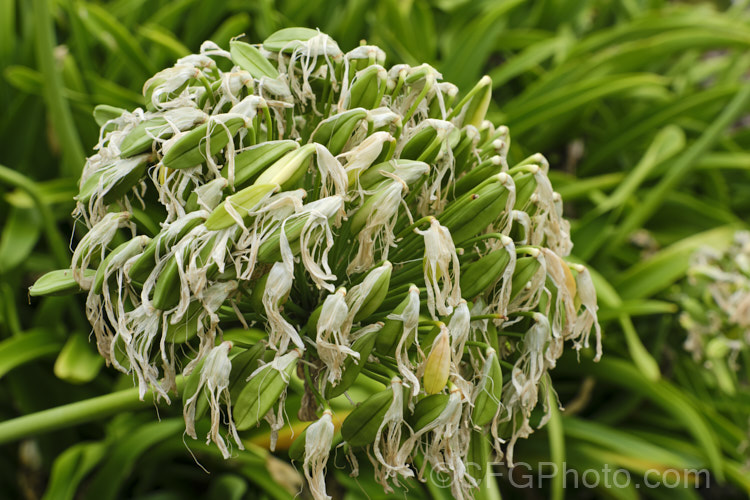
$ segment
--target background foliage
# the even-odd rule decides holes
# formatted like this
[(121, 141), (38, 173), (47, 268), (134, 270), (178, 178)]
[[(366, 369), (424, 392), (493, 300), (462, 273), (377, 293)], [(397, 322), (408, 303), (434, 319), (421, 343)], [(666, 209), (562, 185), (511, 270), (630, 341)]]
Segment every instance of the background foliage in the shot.
[[(637, 484), (645, 471), (709, 467), (712, 475), (709, 489), (603, 489), (585, 494), (563, 489), (562, 478), (544, 482), (543, 496), (691, 498), (750, 494), (748, 419), (750, 404), (747, 374), (737, 380), (738, 391), (730, 397), (681, 349), (684, 333), (677, 320), (679, 290), (693, 250), (705, 244), (724, 248), (750, 215), (750, 11), (747, 0), (709, 4), (657, 1), (498, 0), (368, 1), (287, 0), (280, 1), (115, 0), (107, 3), (76, 0), (0, 0), (0, 190), (0, 445), (0, 489), (13, 498), (179, 498), (198, 492), (217, 498), (288, 498), (296, 492), (294, 469), (259, 446), (226, 463), (213, 450), (191, 441), (190, 448), (211, 475), (204, 474), (185, 450), (179, 413), (162, 407), (158, 423), (152, 404), (134, 404), (125, 392), (118, 415), (72, 415), (51, 434), (20, 435), (12, 418), (129, 388), (133, 382), (105, 368), (87, 339), (89, 329), (80, 297), (64, 297), (29, 301), (25, 289), (42, 273), (68, 264), (73, 200), (83, 160), (97, 140), (98, 129), (90, 114), (100, 102), (130, 109), (142, 105), (141, 86), (149, 76), (210, 39), (225, 47), (238, 32), (257, 42), (283, 26), (319, 27), (348, 51), (364, 39), (385, 49), (389, 63), (430, 63), (461, 88), (468, 88), (485, 73), (491, 75), (495, 87), (490, 119), (510, 126), (514, 161), (539, 150), (549, 158), (555, 187), (562, 194), (573, 225), (574, 256), (595, 269), (605, 338), (605, 358), (597, 365), (587, 358), (565, 358), (553, 376), (565, 409), (548, 426), (519, 445), (518, 459), (531, 463), (542, 461), (579, 468), (623, 467), (631, 471)], [(331, 467), (340, 496), (377, 498), (380, 488)], [(412, 485), (409, 496), (440, 497), (448, 493), (431, 485)], [(530, 496), (499, 478), (500, 491), (509, 498)]]

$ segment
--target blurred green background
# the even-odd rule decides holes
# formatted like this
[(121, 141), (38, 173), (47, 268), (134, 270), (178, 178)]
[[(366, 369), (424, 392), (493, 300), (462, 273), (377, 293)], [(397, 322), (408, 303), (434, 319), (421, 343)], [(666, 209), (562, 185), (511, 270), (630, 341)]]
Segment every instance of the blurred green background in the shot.
[[(81, 297), (56, 297), (29, 301), (26, 290), (41, 273), (69, 265), (69, 239), (76, 231), (71, 218), (79, 173), (98, 136), (92, 107), (103, 103), (130, 109), (143, 105), (141, 90), (144, 80), (210, 39), (224, 47), (238, 33), (257, 43), (281, 27), (308, 26), (329, 33), (346, 52), (364, 41), (384, 48), (388, 64), (428, 62), (459, 87), (468, 90), (484, 73), (493, 77), (494, 99), (488, 118), (511, 128), (513, 161), (539, 151), (549, 159), (554, 188), (562, 194), (573, 231), (573, 256), (595, 270), (606, 353), (600, 364), (568, 354), (551, 374), (565, 410), (518, 448), (517, 459), (530, 464), (549, 462), (581, 470), (608, 466), (630, 470), (634, 481), (628, 487), (575, 490), (559, 475), (535, 488), (514, 488), (501, 465), (496, 466), (498, 484), (504, 498), (746, 498), (750, 493), (750, 392), (747, 372), (736, 374), (733, 394), (718, 389), (716, 380), (681, 349), (685, 334), (677, 320), (679, 296), (692, 252), (701, 246), (727, 247), (735, 230), (747, 227), (750, 204), (750, 1), (704, 3), (651, 0), (593, 0), (273, 1), (122, 0), (91, 2), (76, 0), (0, 0), (0, 417), (1, 421), (128, 388), (133, 382), (106, 368), (87, 339), (89, 330)], [(293, 498), (300, 486), (298, 470), (258, 446), (225, 463), (215, 451), (191, 440), (189, 447), (210, 475), (197, 466), (183, 442), (179, 408), (159, 408), (149, 404), (125, 405), (119, 414), (40, 435), (18, 436), (5, 428), (0, 434), (0, 498)], [(339, 498), (382, 498), (382, 490), (362, 472), (357, 480), (348, 477), (342, 455), (329, 468), (331, 491)], [(645, 471), (710, 468), (710, 484), (695, 488), (642, 488)], [(450, 491), (416, 482), (393, 497), (448, 498)]]

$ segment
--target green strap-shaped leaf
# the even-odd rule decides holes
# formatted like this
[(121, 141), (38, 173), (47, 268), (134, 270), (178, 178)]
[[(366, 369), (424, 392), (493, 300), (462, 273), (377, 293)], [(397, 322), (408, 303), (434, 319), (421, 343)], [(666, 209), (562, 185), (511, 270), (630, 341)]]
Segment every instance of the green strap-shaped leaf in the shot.
[(0, 378), (13, 369), (26, 363), (58, 352), (62, 345), (62, 339), (50, 329), (35, 329), (24, 334), (18, 337), (13, 337), (0, 342)]
[(96, 442), (94, 443), (82, 443), (72, 446), (59, 455), (52, 467), (51, 476), (42, 500), (71, 500), (75, 498), (82, 480), (104, 457), (106, 447), (104, 443)]
[(107, 500), (117, 498), (119, 490), (125, 482), (136, 465), (138, 460), (148, 449), (169, 438), (177, 436), (184, 428), (184, 424), (181, 418), (172, 419), (153, 422), (142, 426), (131, 433), (121, 436), (111, 448), (107, 451), (105, 460), (87, 487), (85, 498), (93, 500)]

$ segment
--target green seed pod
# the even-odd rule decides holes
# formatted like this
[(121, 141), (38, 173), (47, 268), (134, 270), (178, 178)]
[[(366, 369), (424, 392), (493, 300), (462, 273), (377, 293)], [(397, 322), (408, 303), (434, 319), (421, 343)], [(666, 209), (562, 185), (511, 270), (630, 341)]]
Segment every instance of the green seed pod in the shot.
[[(29, 289), (29, 295), (33, 297), (44, 296), (55, 296), (77, 294), (85, 291), (80, 286), (73, 277), (72, 270), (68, 269), (61, 269), (48, 272), (39, 278)], [(87, 269), (84, 272), (84, 277), (87, 281), (94, 278), (97, 270)]]
[[(399, 158), (409, 160), (418, 160), (430, 163), (434, 158), (421, 159), (425, 151), (436, 141), (438, 133), (437, 129), (433, 127), (427, 126), (418, 131), (415, 135), (411, 137), (402, 149)], [(437, 154), (435, 151), (435, 158)]]
[(271, 184), (280, 185), (283, 189), (287, 189), (293, 185), (304, 173), (307, 170), (309, 162), (315, 152), (315, 144), (308, 144), (288, 153), (275, 162), (262, 173), (255, 182), (256, 185), (261, 184)]
[(367, 110), (362, 108), (355, 108), (336, 114), (325, 120), (321, 121), (313, 133), (310, 141), (324, 145), (334, 156), (340, 154), (356, 129), (367, 118), (368, 114)]
[(229, 384), (230, 396), (233, 401), (236, 401), (245, 386), (245, 382), (258, 367), (258, 363), (263, 357), (266, 351), (266, 346), (264, 342), (258, 342), (252, 347), (243, 351), (232, 359), (232, 367)]
[[(250, 182), (254, 181), (256, 177), (288, 153), (300, 147), (296, 141), (288, 140), (278, 140), (265, 142), (251, 147), (243, 151), (236, 156), (234, 162), (234, 183), (235, 187), (241, 187)], [(228, 178), (228, 165), (222, 169), (221, 173), (224, 178)]]
[(409, 420), (410, 425), (415, 432), (420, 430), (438, 418), (448, 404), (450, 397), (448, 394), (433, 394), (422, 398), (415, 406), (414, 411)]
[(474, 429), (471, 432), (468, 451), (465, 463), (467, 468), (467, 472), (479, 482), (485, 478), (490, 455), (490, 442), (485, 432)]
[(378, 430), (393, 400), (393, 392), (390, 388), (374, 394), (354, 409), (343, 422), (341, 429), (342, 436), (344, 440), (354, 447), (364, 447), (374, 442)]
[(149, 152), (152, 148), (154, 138), (167, 138), (172, 135), (173, 130), (167, 123), (166, 119), (162, 117), (156, 117), (139, 123), (127, 136), (125, 136), (120, 144), (121, 157), (126, 158), (138, 154)]
[(383, 207), (389, 207), (393, 204), (387, 202), (394, 199), (394, 189), (400, 189), (400, 192), (395, 194), (403, 193), (406, 189), (404, 183), (397, 179), (388, 179), (377, 185), (373, 193), (365, 197), (364, 201), (358, 210), (349, 218), (350, 229), (350, 233), (354, 235), (358, 234), (366, 225), (369, 218), (376, 212), (383, 209)]
[(502, 370), (496, 353), (494, 349), (490, 348), (487, 351), (485, 364), (478, 388), (480, 392), (475, 399), (471, 417), (474, 425), (483, 426), (491, 422), (497, 414), (501, 403), (503, 385)]
[[(504, 158), (507, 158), (510, 145), (509, 129), (505, 126), (501, 126), (493, 130), (494, 127), (487, 126), (487, 121), (479, 129), (483, 131), (480, 134), (483, 138), (478, 148), (478, 153), (481, 159), (485, 159), (493, 155), (499, 155)], [(542, 157), (538, 154), (531, 157)]]
[(122, 140), (119, 145), (121, 159), (135, 155), (152, 151), (155, 140), (164, 140), (170, 138), (174, 134), (175, 130), (182, 131), (188, 130), (199, 124), (205, 123), (208, 117), (202, 110), (191, 107), (181, 107), (166, 111), (163, 116), (156, 116), (143, 121), (134, 127)]
[(225, 229), (234, 225), (237, 223), (227, 210), (226, 205), (229, 204), (238, 214), (244, 218), (266, 197), (279, 189), (278, 184), (256, 183), (228, 197), (214, 209), (205, 222), (206, 229), (214, 231)]
[(179, 264), (174, 254), (168, 261), (157, 278), (153, 294), (152, 304), (156, 309), (163, 310), (168, 310), (177, 306), (180, 299), (180, 292), (181, 286), (179, 272)]
[[(159, 275), (156, 281), (153, 294), (152, 304), (156, 309), (163, 310), (168, 310), (177, 306), (180, 300), (181, 285), (180, 281), (179, 266), (176, 255), (172, 255), (169, 259)], [(205, 265), (213, 248), (214, 236), (202, 249), (196, 260), (198, 265)], [(216, 269), (215, 265), (207, 270), (207, 274), (211, 275)], [(183, 254), (183, 260), (188, 254), (188, 249), (186, 248)]]
[(263, 45), (264, 49), (271, 52), (281, 52), (290, 53), (303, 46), (303, 42), (317, 36), (321, 33), (317, 30), (306, 28), (300, 28), (296, 27), (282, 29), (277, 31), (264, 40)]
[(268, 412), (279, 399), (286, 388), (301, 355), (300, 351), (295, 349), (260, 368), (249, 380), (237, 398), (233, 412), (234, 420), (238, 431), (246, 430), (256, 425)]
[(514, 184), (512, 179), (507, 173), (501, 173), (492, 177), (470, 192), (451, 203), (438, 218), (441, 224), (447, 227), (450, 231), (454, 241), (458, 244), (480, 233), (489, 225), (498, 219), (505, 211), (510, 191), (506, 186)]
[[(300, 237), (305, 225), (313, 215), (309, 212), (304, 211), (291, 216), (290, 215), (284, 228), (289, 243), (292, 251), (295, 255), (299, 253), (300, 249)], [(281, 230), (279, 227), (261, 246), (258, 251), (258, 262), (270, 264), (281, 260), (280, 244)], [(341, 205), (341, 198), (337, 196), (333, 196), (313, 202), (316, 214), (321, 214), (330, 219), (334, 217)], [(313, 206), (313, 204), (308, 204), (307, 207)]]
[(274, 79), (278, 78), (279, 74), (275, 67), (268, 61), (256, 47), (241, 41), (234, 40), (230, 42), (230, 52), (233, 62), (241, 68), (251, 74), (255, 79), (259, 79), (263, 77)]
[(476, 261), (464, 267), (461, 272), (461, 278), (460, 282), (461, 286), (462, 297), (469, 301), (481, 294), (500, 278), (508, 265), (510, 260), (510, 255), (505, 248), (500, 248), (485, 255)]
[(357, 72), (357, 73), (349, 91), (349, 98), (345, 105), (348, 109), (359, 108), (371, 109), (379, 107), (385, 91), (387, 76), (387, 72), (382, 66), (376, 65), (371, 65)]
[[(377, 310), (383, 302), (388, 292), (393, 267), (390, 262), (385, 261), (382, 265), (371, 270), (363, 280), (361, 284), (352, 287), (347, 295), (347, 303), (352, 311), (356, 306), (356, 312), (353, 319), (355, 323), (362, 321), (367, 318)], [(364, 292), (366, 297), (361, 297)]]
[(463, 125), (470, 125), (479, 128), (485, 118), (492, 96), (492, 82), (491, 77), (484, 75), (475, 86), (460, 103), (456, 106), (456, 110), (464, 113), (463, 118)]
[(210, 139), (210, 148), (208, 155), (213, 156), (223, 149), (245, 123), (244, 118), (229, 114), (230, 115), (217, 115), (211, 118), (208, 123), (199, 126), (179, 138), (167, 151), (162, 159), (162, 163), (165, 167), (173, 169), (183, 169), (198, 166), (207, 160), (207, 135)]
[(114, 120), (120, 117), (126, 110), (121, 108), (104, 104), (100, 104), (94, 107), (93, 116), (98, 126), (102, 127), (106, 125), (108, 121)]
[(399, 171), (418, 171), (423, 170), (429, 172), (429, 165), (424, 162), (419, 162), (412, 160), (396, 159), (372, 165), (359, 176), (359, 181), (362, 188), (368, 191), (387, 178), (383, 173), (393, 173)]
[(455, 174), (456, 178), (460, 180), (462, 174), (470, 171), (477, 161), (474, 151), (478, 144), (479, 140), (479, 132), (474, 126), (468, 126), (461, 129), (457, 145), (453, 148), (453, 152), (456, 168)]
[(510, 300), (513, 301), (537, 272), (540, 269), (541, 265), (537, 258), (533, 257), (523, 257), (517, 259), (516, 266), (513, 277), (512, 284), (511, 296)]
[(198, 322), (200, 314), (204, 309), (200, 301), (192, 301), (189, 305), (187, 311), (182, 320), (175, 324), (168, 324), (165, 334), (165, 341), (177, 344), (186, 343), (197, 335), (198, 331)]
[(486, 179), (501, 172), (503, 160), (500, 156), (495, 155), (476, 166), (455, 182), (455, 196), (459, 197), (477, 186)]
[(524, 210), (528, 205), (530, 199), (537, 187), (537, 184), (534, 175), (530, 173), (513, 174), (514, 181), (516, 185), (516, 199), (514, 207), (514, 210)]
[(262, 301), (265, 290), (267, 284), (268, 276), (268, 272), (255, 281), (250, 296), (250, 303), (253, 310), (258, 314), (265, 314), (265, 308)]

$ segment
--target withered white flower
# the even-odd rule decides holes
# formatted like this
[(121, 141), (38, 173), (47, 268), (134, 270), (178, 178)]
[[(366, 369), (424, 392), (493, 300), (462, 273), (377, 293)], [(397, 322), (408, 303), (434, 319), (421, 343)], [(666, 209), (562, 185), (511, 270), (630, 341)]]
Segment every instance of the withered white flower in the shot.
[(347, 325), (347, 320), (349, 313), (345, 297), (347, 291), (341, 287), (336, 293), (328, 295), (323, 303), (317, 325), (316, 347), (319, 357), (326, 364), (327, 378), (332, 385), (336, 385), (340, 379), (344, 361), (348, 355), (359, 361), (360, 354), (349, 347), (349, 329), (351, 325)]
[(244, 448), (232, 418), (231, 401), (229, 390), (229, 377), (232, 367), (228, 354), (232, 346), (231, 342), (225, 341), (212, 349), (206, 356), (201, 370), (199, 383), (195, 393), (189, 396), (185, 403), (183, 413), (186, 425), (186, 433), (193, 438), (197, 438), (194, 426), (196, 405), (199, 398), (205, 395), (209, 401), (211, 421), (211, 426), (207, 439), (207, 443), (214, 441), (225, 458), (229, 458), (231, 454), (220, 432), (221, 413), (220, 408), (222, 400), (226, 406), (226, 416), (231, 437), (232, 437), (240, 450)]
[[(392, 313), (386, 318), (403, 322), (402, 333), (396, 348), (395, 356), (399, 372), (403, 379), (405, 379), (411, 388), (412, 399), (419, 394), (420, 386), (419, 380), (414, 372), (414, 368), (409, 358), (407, 350), (409, 344), (413, 342), (418, 342), (416, 335), (419, 322), (420, 302), (420, 292), (418, 288), (412, 285), (409, 289), (408, 296), (408, 302), (402, 313), (398, 314)], [(410, 399), (410, 407), (414, 405)]]
[(583, 309), (576, 321), (573, 335), (576, 340), (575, 348), (579, 350), (583, 347), (589, 347), (589, 337), (592, 327), (595, 331), (596, 343), (595, 360), (599, 360), (602, 354), (601, 333), (601, 329), (598, 322), (597, 313), (598, 307), (596, 299), (596, 293), (591, 276), (588, 270), (585, 266), (576, 265), (575, 268), (577, 272), (576, 280), (578, 297), (580, 298)]
[[(346, 194), (349, 182), (347, 176), (347, 172), (337, 159), (333, 156), (327, 148), (322, 145), (315, 143), (319, 172), (320, 170), (321, 187), (320, 196), (323, 198), (333, 195), (337, 195), (342, 197)], [(340, 209), (343, 211), (343, 204)]]
[[(551, 250), (544, 248), (540, 250), (544, 255), (548, 278), (555, 284), (554, 311), (551, 322), (553, 335), (556, 337), (568, 338), (573, 332), (576, 321), (576, 307), (575, 303), (576, 289), (576, 283), (570, 270), (567, 263)], [(548, 290), (548, 295), (552, 295)]]
[[(299, 101), (304, 104), (309, 103), (314, 108), (316, 101), (316, 96), (310, 85), (310, 78), (318, 63), (318, 59), (322, 57), (325, 62), (326, 71), (330, 74), (334, 74), (333, 60), (341, 58), (343, 54), (335, 41), (323, 32), (305, 41), (295, 41), (290, 43), (290, 47), (294, 49), (288, 60), (286, 68), (281, 68), (282, 60), (279, 60), (280, 69), (284, 69), (286, 74), (294, 76), (289, 81), (291, 90)], [(301, 79), (297, 78), (294, 73), (298, 73)]]
[(202, 71), (188, 61), (182, 63), (178, 62), (174, 67), (162, 70), (145, 82), (143, 89), (144, 96), (149, 89), (151, 92), (151, 104), (157, 109), (169, 107), (170, 100), (163, 100), (161, 96), (167, 96), (175, 92), (187, 83), (189, 80), (198, 78)]
[(332, 422), (332, 414), (330, 410), (325, 410), (320, 419), (313, 423), (307, 428), (305, 438), (305, 456), (303, 464), (304, 474), (308, 482), (312, 496), (316, 500), (329, 500), (332, 498), (326, 493), (325, 478), (326, 464), (328, 460), (333, 439), (334, 431), (334, 426)]
[(352, 149), (339, 155), (347, 160), (345, 166), (349, 186), (355, 185), (358, 181), (359, 175), (366, 169), (371, 166), (381, 153), (385, 143), (394, 139), (388, 132), (381, 131), (373, 134), (368, 137)]
[(286, 353), (290, 341), (298, 348), (304, 350), (304, 344), (298, 332), (281, 314), (280, 304), (289, 296), (294, 279), (294, 259), (282, 224), (280, 235), (280, 245), (282, 261), (275, 263), (269, 272), (267, 282), (263, 294), (262, 302), (267, 316), (270, 330), (269, 335), (269, 344), (281, 353)]
[(334, 195), (306, 204), (300, 213), (306, 215), (306, 220), (300, 235), (300, 254), (301, 260), (310, 277), (318, 288), (322, 288), (333, 292), (334, 286), (329, 282), (337, 279), (331, 271), (328, 261), (328, 254), (334, 243), (332, 231), (329, 221), (342, 211), (343, 201), (341, 196)]
[(405, 426), (411, 432), (405, 421), (403, 411), (404, 403), (403, 399), (404, 393), (404, 387), (402, 382), (397, 376), (391, 380), (391, 389), (394, 397), (379, 427), (372, 448), (375, 459), (374, 463), (376, 481), (382, 485), (386, 492), (391, 492), (390, 481), (398, 482), (398, 477), (405, 478), (413, 477), (414, 473), (406, 462), (407, 456), (401, 451), (402, 433)]
[(82, 289), (88, 290), (93, 282), (93, 277), (85, 277), (84, 272), (89, 266), (91, 259), (97, 257), (103, 260), (106, 255), (107, 245), (111, 242), (119, 228), (129, 226), (130, 224), (130, 214), (127, 212), (114, 212), (106, 215), (95, 225), (89, 229), (89, 231), (81, 240), (75, 250), (72, 257), (71, 264), (72, 273), (73, 277)]
[(437, 319), (436, 314), (445, 315), (451, 314), (454, 306), (458, 305), (461, 298), (460, 287), (460, 265), (455, 245), (448, 229), (440, 224), (438, 220), (433, 218), (430, 223), (430, 227), (426, 232), (415, 228), (416, 232), (424, 237), (425, 252), (424, 259), (424, 279), (427, 286), (428, 309), (433, 319)]
[(451, 347), (453, 354), (453, 360), (459, 360), (462, 358), (467, 339), (468, 341), (471, 327), (471, 314), (467, 302), (462, 298), (454, 310), (448, 325), (448, 329), (451, 339)]
[(395, 237), (393, 231), (397, 218), (399, 208), (402, 203), (403, 194), (409, 189), (401, 179), (394, 178), (378, 189), (373, 195), (372, 211), (368, 214), (365, 226), (358, 234), (358, 251), (347, 267), (347, 273), (360, 272), (370, 268), (375, 261), (374, 252), (378, 251), (382, 260), (387, 260), (390, 248), (395, 245)]

